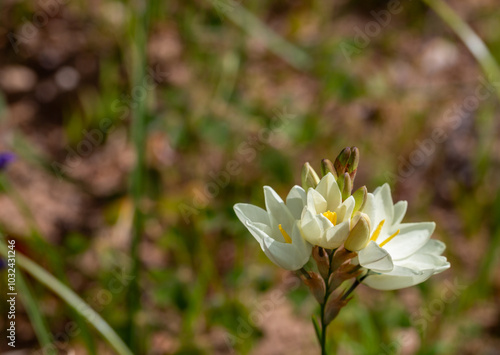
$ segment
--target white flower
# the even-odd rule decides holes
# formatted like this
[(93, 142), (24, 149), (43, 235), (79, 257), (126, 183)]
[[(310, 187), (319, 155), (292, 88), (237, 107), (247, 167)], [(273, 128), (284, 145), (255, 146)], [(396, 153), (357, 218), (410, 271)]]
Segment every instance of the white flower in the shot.
[(302, 238), (298, 224), (298, 220), (305, 204), (306, 196), (305, 190), (298, 186), (294, 186), (289, 193), (286, 199), (286, 205), (276, 192), (267, 185), (264, 189), (266, 210), (256, 206), (249, 204), (240, 203), (235, 205), (234, 209), (241, 222), (247, 227), (250, 232), (259, 243), (262, 249), (269, 259), (282, 268), (289, 270), (297, 270), (303, 267), (308, 261), (311, 254), (312, 246)]
[(350, 221), (355, 205), (355, 199), (351, 196), (343, 202), (340, 189), (333, 175), (328, 172), (321, 180), (315, 189), (309, 188), (307, 195), (307, 204), (302, 213), (300, 224), (304, 238), (313, 245), (318, 245), (324, 248), (331, 249), (338, 248), (346, 239), (349, 234)]
[(375, 190), (373, 194), (369, 194), (362, 212), (366, 213), (370, 219), (371, 229), (370, 233), (371, 237), (366, 247), (358, 252), (358, 261), (361, 266), (371, 270), (371, 274), (362, 282), (375, 289), (384, 290), (393, 290), (412, 286), (421, 283), (433, 275), (448, 269), (450, 265), (442, 254), (445, 249), (444, 243), (430, 238), (435, 228), (435, 222), (407, 223), (401, 223), (407, 208), (407, 201), (400, 201), (393, 205), (389, 184), (385, 184)]

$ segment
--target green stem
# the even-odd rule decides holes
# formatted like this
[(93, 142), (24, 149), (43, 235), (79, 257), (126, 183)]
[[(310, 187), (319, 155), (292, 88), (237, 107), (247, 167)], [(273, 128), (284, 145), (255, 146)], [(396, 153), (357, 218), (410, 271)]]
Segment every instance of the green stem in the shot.
[[(328, 299), (330, 295), (328, 291), (329, 285), (329, 279), (332, 272), (331, 268), (331, 264), (333, 259), (333, 252), (330, 258), (330, 269), (328, 274), (328, 278), (325, 279), (326, 290), (324, 300), (320, 307), (321, 327), (320, 343), (321, 349), (321, 355), (327, 355), (326, 345), (326, 341), (327, 329), (328, 325), (325, 321), (325, 314), (326, 306)], [(348, 290), (347, 290), (341, 298), (341, 300), (347, 299), (350, 294), (357, 288), (367, 276), (370, 276), (368, 271), (366, 274), (358, 279), (357, 278)]]
[(325, 312), (326, 304), (330, 295), (328, 291), (329, 287), (329, 280), (332, 273), (332, 263), (334, 254), (336, 250), (335, 248), (329, 255), (329, 270), (328, 275), (326, 279), (324, 279), (325, 283), (325, 295), (323, 303), (322, 302), (320, 310), (321, 328), (321, 336), (320, 340), (321, 350), (321, 355), (327, 355), (326, 346), (326, 341), (327, 329), (328, 325), (325, 321)]
[[(500, 68), (497, 62), (483, 41), (466, 22), (464, 22), (448, 4), (441, 0), (422, 0), (441, 17), (463, 42), (478, 62), (490, 82), (494, 82), (500, 80)], [(500, 99), (500, 89), (495, 86), (498, 96)]]
[(369, 277), (369, 272), (360, 278), (355, 280), (353, 284), (351, 286), (344, 294), (341, 298), (341, 300), (345, 300), (362, 282), (368, 275)]
[[(146, 172), (145, 159), (147, 126), (146, 113), (146, 102), (149, 95), (145, 89), (145, 95), (139, 99), (135, 99), (132, 105), (131, 135), (135, 150), (136, 160), (131, 176), (130, 192), (133, 200), (134, 211), (131, 235), (130, 254), (132, 260), (131, 271), (132, 278), (127, 295), (128, 316), (127, 333), (128, 344), (135, 353), (143, 353), (143, 330), (136, 325), (137, 315), (141, 308), (140, 276), (141, 272), (141, 264), (139, 254), (139, 248), (143, 233), (144, 225), (143, 199), (146, 193)], [(151, 6), (151, 1), (139, 1), (131, 4), (134, 12), (131, 18), (130, 29), (131, 44), (130, 49), (131, 60), (129, 69), (132, 98), (136, 88), (141, 88), (146, 75), (146, 47), (149, 25), (149, 21)]]
[(320, 340), (321, 350), (321, 355), (327, 355), (326, 348), (326, 339), (327, 329), (328, 325), (325, 324), (325, 318), (324, 320), (325, 314), (325, 308), (327, 296), (325, 296), (325, 301), (321, 306), (321, 336)]
[[(20, 253), (16, 253), (16, 263), (29, 274), (52, 291), (62, 299), (70, 306), (74, 309), (93, 326), (114, 349), (119, 355), (134, 355), (126, 346), (121, 339), (102, 317), (87, 304), (73, 291), (37, 264)], [(6, 256), (8, 255), (8, 250), (4, 244), (0, 242), (0, 253)]]

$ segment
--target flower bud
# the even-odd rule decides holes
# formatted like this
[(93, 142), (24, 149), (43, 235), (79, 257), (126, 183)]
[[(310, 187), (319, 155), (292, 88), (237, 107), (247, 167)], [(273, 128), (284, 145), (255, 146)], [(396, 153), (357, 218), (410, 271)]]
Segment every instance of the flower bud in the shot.
[(302, 278), (303, 282), (308, 286), (311, 292), (317, 301), (321, 304), (323, 304), (325, 297), (326, 288), (325, 283), (323, 279), (318, 273), (312, 272), (308, 272), (310, 278), (305, 278), (303, 274)]
[(350, 176), (347, 172), (340, 178), (342, 182), (342, 187), (341, 191), (342, 195), (342, 200), (344, 201), (351, 195), (352, 189), (352, 181)]
[(336, 253), (330, 257), (332, 258), (330, 272), (334, 272), (339, 268), (345, 263), (357, 255), (356, 254), (347, 250), (344, 248), (340, 248), (335, 252)]
[(346, 306), (348, 302), (353, 298), (343, 299), (342, 294), (341, 294), (336, 297), (331, 297), (326, 304), (325, 309), (325, 315), (324, 317), (325, 325), (328, 325), (333, 320), (336, 318), (342, 308)]
[(335, 272), (331, 274), (328, 281), (328, 288), (327, 292), (331, 294), (333, 292), (342, 284), (345, 280), (339, 277), (338, 277), (336, 272)]
[(329, 260), (329, 256), (323, 247), (315, 246), (312, 251), (312, 255), (317, 264), (317, 265), (319, 272), (324, 279), (327, 279), (329, 274), (329, 269), (330, 265)]
[(310, 165), (309, 163), (305, 163), (302, 170), (302, 185), (305, 190), (307, 190), (310, 188), (316, 188), (316, 187), (320, 181), (320, 180), (317, 174), (314, 170)]
[(363, 208), (366, 202), (368, 195), (366, 194), (368, 194), (366, 186), (362, 186), (352, 194), (355, 200), (355, 204), (353, 212), (357, 212)]
[(349, 161), (349, 158), (351, 154), (351, 150), (349, 147), (345, 147), (340, 153), (337, 157), (334, 163), (334, 166), (338, 176), (340, 176), (344, 174), (346, 170), (347, 165)]
[(337, 289), (343, 282), (349, 279), (358, 277), (363, 271), (359, 265), (355, 265), (347, 263), (342, 265), (331, 274), (328, 281), (328, 288), (327, 293), (331, 293)]
[(360, 212), (356, 212), (351, 222), (353, 226), (347, 239), (345, 242), (344, 247), (348, 250), (356, 252), (364, 248), (367, 244), (370, 238), (370, 222), (369, 217), (365, 214)]
[(323, 176), (327, 175), (328, 173), (332, 173), (335, 179), (339, 178), (338, 177), (337, 173), (334, 167), (334, 164), (328, 159), (323, 159), (321, 163), (321, 167)]
[(356, 147), (351, 147), (351, 153), (349, 157), (346, 169), (350, 176), (352, 181), (354, 181), (359, 163), (360, 158), (359, 149)]

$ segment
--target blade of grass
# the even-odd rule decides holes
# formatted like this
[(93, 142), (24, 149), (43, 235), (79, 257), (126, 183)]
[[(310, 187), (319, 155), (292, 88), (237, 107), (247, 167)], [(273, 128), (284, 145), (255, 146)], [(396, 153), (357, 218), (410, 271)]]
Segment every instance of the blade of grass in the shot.
[(314, 328), (315, 332), (318, 342), (321, 342), (321, 332), (320, 327), (316, 318), (313, 314), (312, 316), (312, 321)]
[[(453, 9), (442, 0), (423, 0), (427, 5), (435, 11), (442, 20), (448, 24), (448, 25), (463, 42), (478, 62), (490, 82), (500, 81), (500, 68), (497, 62), (483, 41), (465, 21), (461, 19)], [(500, 98), (500, 88), (495, 86), (498, 97)]]
[[(116, 333), (103, 318), (86, 303), (73, 291), (37, 264), (17, 251), (16, 256), (16, 264), (42, 284), (48, 288), (75, 310), (93, 326), (113, 348), (119, 355), (132, 355), (132, 353), (123, 342), (121, 338)], [(8, 250), (2, 241), (0, 244), (0, 253), (7, 257)]]
[[(47, 242), (39, 230), (37, 223), (29, 207), (21, 195), (4, 174), (0, 174), (0, 186), (6, 193), (23, 215), (27, 222), (30, 231), (29, 236), (26, 240), (34, 250), (44, 250), (46, 258), (53, 269), (56, 270), (56, 276), (63, 282), (67, 282), (66, 276), (64, 272), (65, 266), (58, 250), (57, 247)], [(81, 317), (70, 308), (69, 311), (82, 331), (81, 335), (87, 348), (90, 353), (96, 353), (96, 348), (91, 333), (82, 317)]]
[[(500, 66), (491, 53), (483, 41), (473, 30), (468, 24), (463, 21), (451, 7), (441, 0), (422, 0), (443, 19), (464, 43), (476, 59), (490, 82), (493, 83), (500, 81)], [(491, 277), (491, 273), (495, 266), (496, 256), (500, 247), (500, 229), (498, 224), (495, 222), (491, 229), (492, 240), (491, 244), (483, 258), (478, 277), (476, 278), (475, 287), (469, 287), (466, 292), (469, 295), (462, 297), (462, 304), (470, 304), (479, 297), (481, 293), (487, 293), (484, 289), (487, 284), (487, 280)], [(496, 89), (497, 95), (500, 99), (500, 87), (493, 85)], [(498, 198), (494, 204), (494, 208), (498, 209), (500, 205)]]
[(134, 89), (142, 88), (144, 93), (141, 98), (134, 100), (132, 105), (131, 135), (135, 151), (136, 159), (135, 165), (131, 175), (130, 193), (132, 197), (134, 211), (130, 249), (130, 256), (132, 260), (131, 274), (132, 278), (127, 295), (128, 315), (127, 333), (128, 345), (135, 353), (144, 353), (144, 329), (136, 325), (136, 319), (141, 307), (140, 281), (141, 265), (139, 254), (139, 248), (144, 228), (144, 212), (142, 211), (143, 201), (146, 191), (146, 173), (147, 169), (145, 165), (146, 138), (147, 132), (146, 101), (148, 97), (148, 91), (143, 88), (143, 81), (146, 76), (146, 68), (147, 64), (146, 55), (147, 51), (146, 46), (149, 28), (149, 23), (151, 12), (154, 7), (154, 1), (130, 2), (131, 7), (134, 11), (131, 17), (129, 28), (130, 50), (130, 58), (129, 67), (131, 90), (132, 97), (134, 97)]
[(217, 4), (221, 1), (227, 2), (226, 6), (222, 12), (225, 16), (249, 35), (259, 40), (272, 52), (294, 67), (299, 70), (307, 70), (311, 65), (311, 59), (305, 51), (290, 43), (277, 34), (252, 13), (235, 1), (229, 0), (218, 0), (214, 1), (210, 1), (217, 11), (219, 11)]
[[(22, 273), (19, 269), (16, 269), (16, 284), (19, 290), (19, 294), (26, 311), (31, 322), (31, 324), (41, 347), (47, 349), (48, 345), (52, 343), (52, 337), (50, 332), (46, 325), (47, 324), (41, 312), (37, 303), (33, 297), (31, 290), (26, 282)], [(55, 354), (55, 350), (48, 349), (50, 354)]]

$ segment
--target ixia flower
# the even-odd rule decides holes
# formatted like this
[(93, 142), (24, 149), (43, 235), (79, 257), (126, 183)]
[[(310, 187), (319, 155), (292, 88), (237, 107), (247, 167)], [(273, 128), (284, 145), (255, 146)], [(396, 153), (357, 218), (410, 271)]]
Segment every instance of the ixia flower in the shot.
[(6, 168), (14, 159), (15, 161), (15, 156), (13, 153), (7, 152), (3, 152), (5, 153), (0, 153), (0, 170), (2, 170)]
[(441, 255), (445, 249), (444, 243), (430, 238), (435, 228), (435, 222), (407, 223), (401, 223), (407, 208), (407, 201), (400, 201), (393, 205), (389, 184), (385, 184), (375, 190), (373, 194), (369, 194), (365, 205), (362, 210), (369, 218), (369, 240), (365, 247), (358, 252), (358, 261), (361, 266), (370, 270), (370, 274), (363, 283), (373, 288), (381, 290), (393, 290), (413, 286), (426, 280), (433, 275), (448, 269), (450, 265), (445, 257)]
[(344, 243), (349, 234), (350, 228), (350, 221), (355, 205), (355, 199), (350, 195), (346, 200), (342, 202), (342, 194), (334, 177), (331, 173), (327, 173), (320, 181), (316, 188), (309, 188), (307, 194), (307, 203), (301, 215), (300, 225), (304, 238), (313, 245), (317, 245), (329, 249), (333, 249), (337, 248)]
[(250, 204), (240, 203), (235, 205), (234, 209), (241, 222), (247, 227), (250, 232), (259, 243), (262, 249), (269, 259), (282, 268), (289, 270), (297, 270), (303, 267), (308, 261), (310, 257), (312, 248), (311, 244), (304, 240), (301, 234), (298, 220), (305, 205), (306, 201), (306, 194), (303, 188), (298, 186), (294, 186), (289, 193), (286, 199), (286, 204), (274, 190), (270, 186), (265, 186), (264, 190), (266, 210)]

